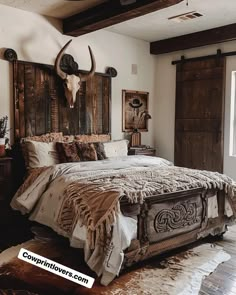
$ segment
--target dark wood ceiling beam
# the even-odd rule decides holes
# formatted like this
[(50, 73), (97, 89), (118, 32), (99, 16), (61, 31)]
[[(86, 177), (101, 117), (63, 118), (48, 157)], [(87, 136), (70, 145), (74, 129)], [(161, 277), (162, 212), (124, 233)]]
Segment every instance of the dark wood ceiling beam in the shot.
[(168, 39), (161, 40), (159, 41), (151, 42), (150, 47), (150, 54), (161, 54), (176, 51), (188, 49), (203, 46), (235, 40), (236, 38), (236, 24), (231, 24), (225, 26), (198, 32), (180, 36)]
[(137, 2), (133, 4), (121, 6), (117, 0), (113, 1), (106, 2), (70, 17), (63, 20), (63, 33), (67, 35), (74, 36), (78, 36), (94, 31), (125, 21), (168, 7), (179, 3), (185, 0), (137, 0)]

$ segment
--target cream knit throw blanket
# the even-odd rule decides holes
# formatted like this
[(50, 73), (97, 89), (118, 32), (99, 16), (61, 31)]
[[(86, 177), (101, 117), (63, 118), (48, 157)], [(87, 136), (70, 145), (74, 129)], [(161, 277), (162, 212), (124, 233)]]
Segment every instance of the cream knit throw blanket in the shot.
[(88, 232), (88, 240), (92, 250), (97, 242), (103, 246), (109, 236), (111, 226), (115, 219), (116, 213), (119, 212), (119, 199), (124, 196), (132, 203), (141, 203), (147, 198), (156, 195), (173, 192), (197, 188), (202, 188), (209, 189), (213, 188), (225, 191), (231, 200), (231, 203), (236, 205), (236, 183), (230, 178), (225, 175), (214, 172), (171, 166), (159, 168), (152, 167), (146, 168), (130, 168), (126, 169), (109, 171), (106, 175), (88, 177), (86, 180), (79, 180), (69, 184), (65, 191), (66, 196), (62, 204), (60, 212), (58, 216), (58, 223), (62, 229), (71, 234), (73, 231), (79, 219), (83, 225), (86, 225)]

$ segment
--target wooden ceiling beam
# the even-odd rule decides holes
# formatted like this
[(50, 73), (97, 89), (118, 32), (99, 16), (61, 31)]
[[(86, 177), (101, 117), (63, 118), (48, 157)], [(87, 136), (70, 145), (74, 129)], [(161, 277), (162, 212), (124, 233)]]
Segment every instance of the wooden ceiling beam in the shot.
[(137, 0), (137, 2), (133, 4), (127, 5), (120, 5), (119, 1), (115, 0), (111, 0), (103, 3), (80, 13), (74, 15), (63, 20), (63, 33), (67, 35), (74, 36), (78, 36), (98, 30), (112, 25), (132, 19), (167, 7), (180, 3), (185, 0)]
[(220, 43), (235, 40), (236, 38), (236, 23), (232, 24), (207, 30), (171, 38), (153, 42), (151, 42), (150, 47), (150, 53), (155, 55), (193, 48)]

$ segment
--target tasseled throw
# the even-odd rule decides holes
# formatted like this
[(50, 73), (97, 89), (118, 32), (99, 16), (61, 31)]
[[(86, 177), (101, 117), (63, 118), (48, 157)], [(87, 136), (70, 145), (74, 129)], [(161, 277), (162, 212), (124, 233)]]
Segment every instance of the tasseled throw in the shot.
[(163, 194), (186, 190), (199, 188), (224, 190), (228, 195), (231, 200), (235, 201), (236, 195), (236, 185), (231, 178), (219, 173), (172, 166), (159, 168), (153, 167), (138, 169), (127, 168), (125, 172), (113, 171), (106, 175), (96, 176), (92, 176), (84, 180), (79, 180), (69, 184), (65, 191), (65, 197), (57, 220), (60, 227), (68, 233), (72, 233), (78, 221), (87, 227), (89, 245), (92, 250), (98, 242), (101, 245), (105, 246), (110, 235), (111, 228), (115, 221), (117, 213), (120, 213), (119, 199), (125, 195), (130, 203), (143, 203), (146, 198)]

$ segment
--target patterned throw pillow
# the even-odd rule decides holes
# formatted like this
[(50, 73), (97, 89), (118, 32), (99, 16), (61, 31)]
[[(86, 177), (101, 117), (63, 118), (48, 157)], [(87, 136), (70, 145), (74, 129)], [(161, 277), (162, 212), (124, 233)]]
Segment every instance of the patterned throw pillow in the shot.
[(78, 162), (81, 160), (78, 154), (77, 148), (75, 142), (66, 143), (62, 142), (56, 142), (56, 150), (57, 150), (60, 162), (60, 163), (73, 162)]
[(93, 143), (86, 143), (76, 142), (75, 145), (76, 143), (78, 153), (81, 160), (82, 161), (94, 161), (98, 160), (97, 153)]
[(98, 160), (102, 160), (107, 159), (105, 152), (103, 143), (101, 142), (94, 142), (93, 144), (95, 148), (97, 155)]

